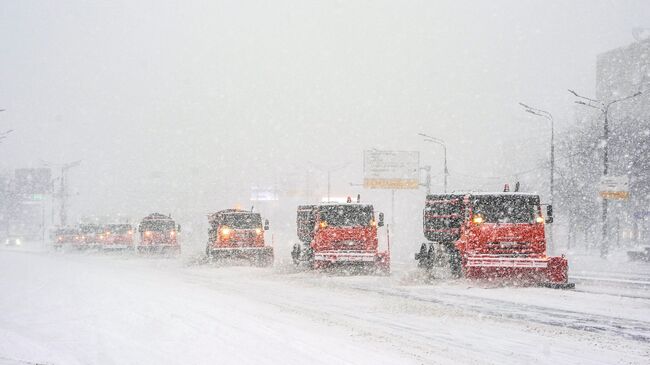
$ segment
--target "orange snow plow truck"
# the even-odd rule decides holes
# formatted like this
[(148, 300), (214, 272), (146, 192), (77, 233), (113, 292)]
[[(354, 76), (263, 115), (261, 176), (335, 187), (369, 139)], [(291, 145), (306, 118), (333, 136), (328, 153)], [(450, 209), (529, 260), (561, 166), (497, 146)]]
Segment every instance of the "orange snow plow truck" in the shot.
[(269, 229), (269, 223), (267, 219), (262, 226), (262, 219), (259, 213), (237, 209), (227, 209), (219, 211), (208, 216), (208, 220), (210, 224), (208, 243), (206, 249), (207, 258), (216, 260), (232, 258), (237, 258), (246, 259), (256, 266), (261, 266), (265, 267), (273, 265), (274, 260), (274, 252), (273, 247), (265, 245), (264, 232)]
[(347, 204), (331, 203), (298, 206), (297, 215), (297, 232), (300, 243), (294, 245), (292, 252), (293, 262), (297, 265), (305, 263), (314, 269), (322, 269), (334, 266), (349, 266), (365, 269), (371, 269), (386, 275), (390, 273), (390, 250), (379, 252), (377, 229), (385, 224), (383, 213), (379, 213), (379, 220), (375, 220), (373, 205), (366, 204), (351, 203), (349, 198)]
[(181, 249), (178, 238), (178, 234), (180, 231), (180, 225), (177, 225), (173, 219), (169, 216), (157, 213), (153, 213), (144, 217), (138, 226), (138, 231), (140, 235), (140, 239), (137, 248), (137, 252), (158, 252), (165, 253), (180, 254)]
[(414, 255), (418, 265), (434, 277), (436, 269), (449, 268), (453, 277), (464, 277), (472, 279), (500, 280), (515, 284), (538, 285), (556, 288), (574, 288), (574, 284), (568, 282), (568, 263), (564, 255), (550, 258), (546, 253), (545, 224), (553, 222), (552, 207), (548, 205), (545, 219), (542, 214), (540, 199), (538, 195), (515, 192), (477, 193), (442, 195), (428, 195), (423, 214), (423, 230), (428, 242), (422, 244), (419, 252)]
[(121, 224), (109, 224), (105, 225), (105, 231), (103, 235), (103, 246), (104, 250), (118, 250), (133, 249), (134, 242), (133, 237), (134, 230), (131, 224)]

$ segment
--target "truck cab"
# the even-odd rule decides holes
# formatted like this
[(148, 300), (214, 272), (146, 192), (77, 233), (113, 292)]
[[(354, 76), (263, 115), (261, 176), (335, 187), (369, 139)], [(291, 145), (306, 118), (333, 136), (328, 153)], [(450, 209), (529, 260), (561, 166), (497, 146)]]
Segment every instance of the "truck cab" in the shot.
[(238, 258), (246, 259), (259, 266), (270, 266), (273, 262), (274, 256), (273, 247), (265, 245), (265, 239), (264, 235), (265, 231), (269, 229), (269, 223), (266, 219), (263, 224), (260, 213), (251, 211), (246, 211), (238, 209), (225, 209), (209, 215), (208, 219), (210, 226), (208, 233), (209, 238), (206, 248), (206, 255), (211, 259)]
[(78, 243), (81, 238), (81, 235), (79, 230), (75, 228), (58, 228), (52, 232), (50, 237), (55, 248), (59, 248), (66, 244), (70, 244), (72, 245)]
[(505, 193), (477, 193), (434, 195), (427, 196), (423, 217), (423, 232), (429, 242), (421, 245), (420, 252), (415, 255), (420, 267), (430, 269), (441, 265), (440, 256), (447, 256), (453, 276), (457, 277), (464, 276), (470, 278), (490, 278), (501, 277), (526, 282), (564, 284), (568, 285), (568, 263), (564, 257), (548, 257), (546, 250), (545, 224), (553, 222), (552, 206), (547, 207), (546, 217), (543, 216), (539, 196), (534, 194), (503, 192)]
[(174, 253), (180, 253), (180, 246), (178, 236), (181, 227), (172, 219), (170, 215), (165, 215), (158, 213), (153, 213), (144, 217), (138, 226), (138, 230), (140, 237), (137, 248), (138, 252), (165, 252), (170, 251)]
[(108, 224), (104, 226), (103, 241), (103, 245), (104, 249), (128, 249), (133, 247), (134, 241), (134, 229), (131, 224), (119, 223), (114, 224)]
[(374, 268), (386, 273), (390, 271), (390, 256), (388, 251), (380, 252), (377, 231), (378, 227), (383, 226), (383, 213), (378, 215), (379, 219), (376, 219), (373, 206), (369, 204), (353, 203), (324, 203), (316, 205), (304, 205), (298, 207), (297, 216), (297, 231), (301, 244), (294, 245), (292, 256), (294, 263), (307, 262), (314, 268), (323, 268), (335, 265), (345, 265), (366, 266)]
[(81, 238), (77, 244), (78, 248), (83, 248), (98, 247), (101, 243), (102, 238), (103, 240), (103, 227), (98, 224), (91, 223), (79, 224), (79, 230), (81, 234)]

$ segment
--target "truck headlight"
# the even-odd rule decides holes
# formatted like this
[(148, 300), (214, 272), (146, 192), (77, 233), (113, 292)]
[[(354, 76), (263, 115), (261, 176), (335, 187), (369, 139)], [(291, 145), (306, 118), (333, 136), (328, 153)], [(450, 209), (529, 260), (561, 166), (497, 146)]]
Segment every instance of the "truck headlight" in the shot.
[(231, 231), (232, 230), (228, 227), (226, 227), (224, 226), (221, 230), (222, 235), (226, 237), (228, 237), (230, 235)]

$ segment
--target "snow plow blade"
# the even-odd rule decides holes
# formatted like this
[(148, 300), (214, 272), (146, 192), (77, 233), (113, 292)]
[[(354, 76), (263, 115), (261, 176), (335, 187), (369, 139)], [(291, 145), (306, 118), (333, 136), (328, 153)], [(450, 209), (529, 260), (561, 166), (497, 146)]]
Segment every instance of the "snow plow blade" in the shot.
[(139, 245), (135, 247), (136, 252), (140, 254), (156, 255), (179, 256), (181, 253), (181, 249), (180, 245)]
[(517, 257), (474, 256), (466, 258), (464, 266), (466, 277), (472, 279), (503, 279), (524, 284), (534, 284), (546, 287), (568, 289), (575, 288), (575, 284), (568, 282), (568, 262), (564, 256), (539, 258)]
[(216, 260), (225, 259), (243, 259), (248, 260), (257, 266), (272, 266), (274, 259), (274, 252), (273, 247), (265, 246), (267, 247), (249, 247), (227, 248), (211, 248), (207, 250), (208, 257)]
[(361, 251), (323, 251), (314, 253), (314, 268), (324, 268), (333, 265), (360, 265), (373, 266), (379, 272), (385, 275), (390, 274), (390, 253), (387, 251), (383, 252)]

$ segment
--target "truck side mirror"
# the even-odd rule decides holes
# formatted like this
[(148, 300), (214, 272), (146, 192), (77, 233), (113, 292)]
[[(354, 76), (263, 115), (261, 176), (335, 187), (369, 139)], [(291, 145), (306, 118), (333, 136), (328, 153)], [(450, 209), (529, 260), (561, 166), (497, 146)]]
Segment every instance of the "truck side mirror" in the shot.
[(181, 227), (179, 223), (177, 226), (177, 232), (181, 232)]
[(384, 226), (384, 213), (380, 212), (378, 215), (379, 220), (378, 221), (378, 227), (380, 227)]
[(264, 230), (269, 230), (269, 222), (267, 218), (264, 223)]
[(552, 205), (548, 205), (547, 207), (546, 216), (546, 223), (553, 223), (553, 209)]

